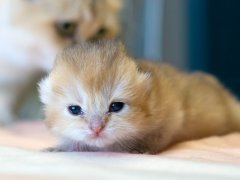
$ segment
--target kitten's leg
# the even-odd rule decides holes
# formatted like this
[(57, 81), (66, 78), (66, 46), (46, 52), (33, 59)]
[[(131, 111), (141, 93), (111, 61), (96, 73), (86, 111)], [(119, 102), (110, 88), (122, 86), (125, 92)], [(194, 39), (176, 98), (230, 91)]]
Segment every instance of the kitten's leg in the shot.
[(62, 147), (57, 145), (58, 146), (52, 147), (50, 147), (42, 150), (42, 152), (69, 152)]
[(65, 142), (67, 143), (63, 143), (56, 145), (58, 146), (52, 147), (50, 147), (43, 150), (43, 152), (70, 152), (79, 151), (80, 147), (79, 149), (77, 148), (76, 147), (76, 143), (72, 144), (73, 143)]
[(92, 151), (94, 150), (84, 144), (80, 142), (74, 141), (68, 139), (64, 139), (63, 141), (62, 139), (58, 145), (54, 147), (50, 147), (43, 150), (43, 152), (75, 152), (88, 151)]

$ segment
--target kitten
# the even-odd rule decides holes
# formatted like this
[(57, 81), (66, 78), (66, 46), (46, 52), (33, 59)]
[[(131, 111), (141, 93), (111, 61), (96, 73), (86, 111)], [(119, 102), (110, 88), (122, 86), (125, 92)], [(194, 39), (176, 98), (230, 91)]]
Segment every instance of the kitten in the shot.
[(29, 83), (35, 86), (34, 78), (41, 72), (49, 71), (52, 67), (56, 53), (64, 47), (73, 43), (81, 41), (90, 41), (103, 38), (114, 38), (118, 33), (119, 28), (118, 21), (118, 13), (121, 7), (122, 1), (120, 0), (32, 0), (0, 0), (0, 107), (1, 111), (0, 116), (0, 123), (7, 122), (12, 119), (14, 114), (13, 110), (19, 98), (24, 94)]
[(46, 120), (48, 127), (60, 137), (61, 143), (56, 147), (51, 150), (58, 151), (110, 151), (150, 153), (154, 154), (159, 152), (171, 145), (178, 142), (214, 135), (220, 135), (234, 131), (240, 130), (240, 106), (236, 99), (212, 76), (199, 72), (188, 74), (178, 70), (171, 66), (159, 64), (147, 61), (137, 61), (126, 54), (124, 48), (121, 44), (110, 41), (102, 41), (94, 44), (86, 43), (73, 46), (65, 49), (58, 55), (53, 69), (49, 76), (40, 83), (40, 88), (41, 100), (45, 104)]

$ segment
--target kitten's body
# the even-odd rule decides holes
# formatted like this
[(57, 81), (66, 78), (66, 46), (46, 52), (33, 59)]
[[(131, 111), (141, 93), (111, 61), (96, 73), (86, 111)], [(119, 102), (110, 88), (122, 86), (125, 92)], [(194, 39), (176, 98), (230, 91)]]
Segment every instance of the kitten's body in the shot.
[[(58, 56), (53, 70), (49, 77), (41, 83), (41, 97), (46, 106), (46, 122), (51, 129), (60, 136), (63, 141), (55, 150), (68, 151), (88, 150), (111, 151), (144, 152), (156, 153), (175, 143), (186, 140), (200, 138), (213, 135), (220, 135), (234, 131), (240, 130), (240, 106), (233, 96), (224, 89), (216, 79), (209, 75), (201, 73), (186, 74), (170, 66), (157, 64), (150, 62), (136, 61), (126, 55), (121, 45), (118, 45), (112, 42), (102, 42), (94, 45), (86, 44), (77, 46), (66, 49)], [(67, 106), (76, 104), (82, 107), (83, 114), (78, 116), (73, 116), (67, 110)], [(94, 135), (94, 131), (89, 128), (92, 122), (103, 123), (104, 127), (99, 136)], [(125, 103), (122, 110), (118, 112), (109, 112), (110, 103), (119, 101)]]
[[(36, 87), (34, 77), (41, 71), (49, 71), (52, 67), (56, 53), (64, 47), (74, 42), (85, 41), (101, 38), (112, 38), (116, 36), (118, 32), (118, 15), (121, 5), (121, 1), (119, 0), (68, 0), (0, 0), (0, 110), (0, 124), (14, 119), (14, 109), (19, 99), (19, 94), (30, 93), (24, 88), (29, 86)], [(75, 29), (72, 34), (67, 36), (60, 33), (58, 28), (61, 23), (73, 23)], [(100, 29), (105, 28), (104, 32)]]

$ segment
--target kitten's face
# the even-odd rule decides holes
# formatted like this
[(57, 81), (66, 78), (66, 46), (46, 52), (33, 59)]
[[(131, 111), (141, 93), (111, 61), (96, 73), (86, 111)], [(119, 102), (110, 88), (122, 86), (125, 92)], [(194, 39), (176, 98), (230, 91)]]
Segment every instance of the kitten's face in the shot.
[(2, 31), (6, 28), (6, 35), (9, 34), (8, 39), (14, 38), (17, 44), (22, 48), (21, 53), (18, 57), (24, 53), (25, 53), (24, 59), (32, 59), (32, 61), (46, 61), (50, 62), (57, 52), (64, 47), (74, 42), (94, 40), (98, 39), (115, 37), (118, 32), (118, 15), (121, 5), (121, 0), (53, 0), (0, 0), (0, 24)]
[(146, 99), (148, 95), (149, 75), (139, 72), (134, 62), (126, 57), (124, 53), (118, 52), (117, 47), (110, 45), (103, 45), (103, 48), (95, 47), (91, 47), (92, 50), (84, 50), (79, 47), (75, 47), (67, 50), (59, 56), (53, 71), (48, 78), (41, 83), (41, 94), (42, 100), (46, 105), (47, 123), (51, 129), (61, 136), (90, 145), (90, 146), (103, 147), (116, 143), (123, 143), (129, 140), (133, 143), (127, 146), (134, 146), (135, 139), (141, 139), (141, 133), (148, 122), (146, 122), (146, 116), (148, 116), (148, 109)]

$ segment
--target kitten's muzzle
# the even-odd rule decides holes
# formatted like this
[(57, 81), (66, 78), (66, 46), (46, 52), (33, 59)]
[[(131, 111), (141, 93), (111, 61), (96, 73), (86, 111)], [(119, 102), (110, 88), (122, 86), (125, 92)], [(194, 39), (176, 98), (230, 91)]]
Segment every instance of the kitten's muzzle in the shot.
[(99, 135), (103, 130), (105, 127), (105, 122), (100, 118), (94, 118), (90, 121), (89, 126), (89, 127), (94, 134), (94, 135), (99, 136)]

